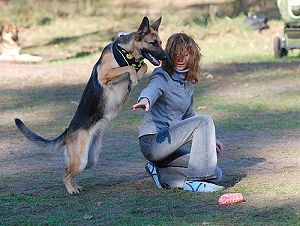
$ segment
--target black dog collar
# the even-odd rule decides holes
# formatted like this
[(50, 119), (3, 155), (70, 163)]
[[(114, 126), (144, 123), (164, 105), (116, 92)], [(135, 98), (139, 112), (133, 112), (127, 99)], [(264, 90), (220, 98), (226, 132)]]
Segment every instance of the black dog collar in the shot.
[(133, 66), (137, 72), (145, 62), (141, 59), (135, 59), (131, 53), (120, 47), (116, 41), (114, 43), (113, 41), (112, 48), (113, 54), (116, 60), (120, 67), (129, 66)]

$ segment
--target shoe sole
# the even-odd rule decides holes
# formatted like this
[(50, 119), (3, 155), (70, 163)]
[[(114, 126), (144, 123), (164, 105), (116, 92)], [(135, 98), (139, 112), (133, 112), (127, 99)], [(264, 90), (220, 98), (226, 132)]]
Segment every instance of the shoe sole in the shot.
[[(188, 183), (189, 184), (185, 184), (183, 188), (183, 190), (187, 191), (196, 192), (215, 192), (223, 190), (224, 188), (223, 186), (219, 186), (211, 190), (206, 190), (205, 187), (206, 189), (206, 185), (205, 183), (201, 183), (196, 187), (195, 187)], [(204, 187), (203, 191), (202, 188), (200, 191), (200, 187), (203, 186), (204, 186)]]

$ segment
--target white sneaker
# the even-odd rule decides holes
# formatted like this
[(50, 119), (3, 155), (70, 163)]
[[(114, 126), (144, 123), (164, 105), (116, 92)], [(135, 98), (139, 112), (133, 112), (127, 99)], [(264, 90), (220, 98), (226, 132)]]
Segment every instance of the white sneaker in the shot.
[(149, 161), (149, 162), (146, 163), (145, 168), (146, 170), (150, 175), (155, 183), (157, 188), (160, 189), (162, 189), (163, 188), (161, 184), (159, 179), (159, 175), (157, 171), (156, 166), (154, 163)]
[(183, 190), (187, 191), (198, 192), (213, 192), (223, 190), (224, 188), (223, 186), (219, 186), (212, 183), (205, 182), (199, 181), (185, 181), (183, 186)]

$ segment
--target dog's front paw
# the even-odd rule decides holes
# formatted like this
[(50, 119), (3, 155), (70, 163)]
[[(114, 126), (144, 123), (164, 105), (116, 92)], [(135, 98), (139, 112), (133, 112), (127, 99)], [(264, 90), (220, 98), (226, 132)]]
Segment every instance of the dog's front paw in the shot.
[(65, 180), (64, 183), (67, 190), (69, 194), (74, 195), (78, 195), (80, 192), (81, 191), (83, 190), (83, 187), (79, 186), (74, 179), (72, 180)]
[(80, 187), (76, 188), (72, 187), (73, 188), (69, 188), (67, 189), (69, 194), (72, 195), (79, 195), (79, 194), (82, 189), (83, 188), (78, 188)]
[(67, 188), (68, 193), (71, 195), (78, 195), (79, 194), (79, 190), (78, 189), (74, 189), (73, 187), (71, 188)]

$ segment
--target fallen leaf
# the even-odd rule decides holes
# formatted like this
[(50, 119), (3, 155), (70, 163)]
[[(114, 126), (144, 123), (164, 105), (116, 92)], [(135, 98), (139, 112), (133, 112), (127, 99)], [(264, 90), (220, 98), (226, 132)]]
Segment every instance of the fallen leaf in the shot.
[(103, 204), (104, 202), (103, 201), (99, 201), (98, 203), (97, 201), (97, 206), (99, 206)]
[(90, 220), (94, 217), (91, 215), (86, 213), (85, 215), (84, 213), (84, 220)]

